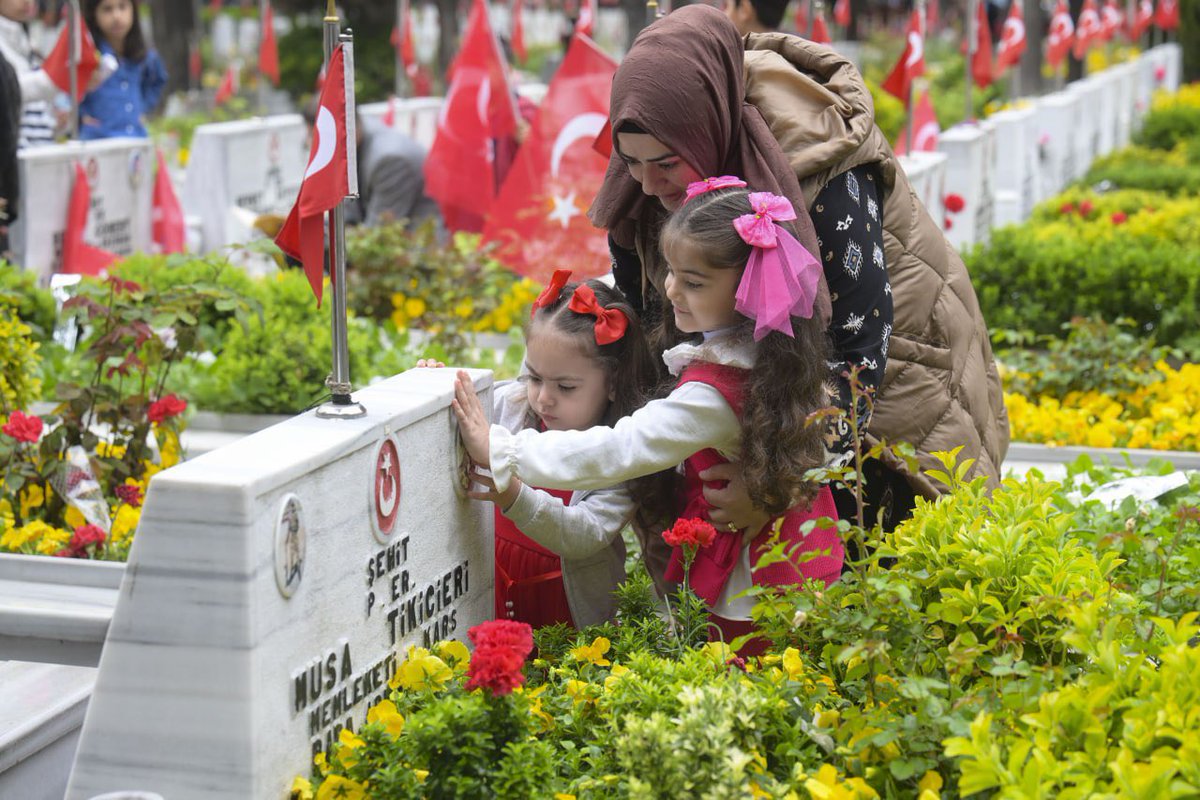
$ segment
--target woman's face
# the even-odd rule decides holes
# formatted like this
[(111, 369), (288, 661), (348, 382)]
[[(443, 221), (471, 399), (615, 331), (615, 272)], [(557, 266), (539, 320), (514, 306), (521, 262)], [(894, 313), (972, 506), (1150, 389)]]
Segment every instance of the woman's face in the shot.
[(617, 133), (617, 148), (620, 156), (625, 162), (633, 178), (641, 184), (644, 194), (657, 198), (668, 211), (675, 211), (684, 202), (687, 187), (691, 182), (701, 181), (704, 177), (667, 146), (649, 134), (637, 133)]
[(18, 22), (26, 22), (30, 20), (35, 16), (37, 9), (35, 0), (0, 0), (0, 16)]

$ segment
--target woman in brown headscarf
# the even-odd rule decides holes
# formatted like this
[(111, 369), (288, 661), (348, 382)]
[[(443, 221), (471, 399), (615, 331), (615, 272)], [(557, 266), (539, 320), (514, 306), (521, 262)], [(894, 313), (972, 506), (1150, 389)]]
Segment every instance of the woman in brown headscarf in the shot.
[[(859, 366), (861, 383), (875, 391), (874, 413), (861, 424), (867, 441), (907, 442), (915, 447), (922, 470), (937, 464), (931, 453), (963, 446), (960, 458), (975, 459), (971, 473), (996, 482), (1008, 441), (1007, 417), (986, 329), (964, 265), (916, 197), (886, 141), (875, 125), (871, 96), (854, 66), (830, 49), (784, 33), (750, 34), (743, 39), (720, 10), (695, 4), (679, 9), (642, 31), (614, 76), (610, 111), (614, 150), (604, 183), (589, 213), (593, 223), (608, 230), (617, 283), (638, 309), (652, 319), (660, 316), (665, 266), (656, 240), (664, 218), (682, 203), (688, 181), (725, 174), (740, 176), (754, 189), (786, 195), (797, 209), (796, 236), (824, 265), (830, 337), (836, 354), (835, 376)], [(880, 518), (888, 530), (911, 512), (915, 494), (934, 497), (945, 488), (893, 458), (867, 467), (868, 526)], [(735, 476), (724, 472), (710, 478), (735, 480), (726, 491), (707, 493), (717, 506), (712, 520), (744, 527), (765, 518), (751, 507)], [(843, 425), (835, 448), (846, 454), (853, 436)], [(849, 382), (838, 376), (841, 405), (850, 407)], [(838, 508), (850, 517), (854, 498), (843, 493)]]

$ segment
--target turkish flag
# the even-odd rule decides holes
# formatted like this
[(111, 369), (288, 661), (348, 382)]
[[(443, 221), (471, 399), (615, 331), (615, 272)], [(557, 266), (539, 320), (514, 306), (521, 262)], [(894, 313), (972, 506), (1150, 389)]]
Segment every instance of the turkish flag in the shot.
[[(69, 26), (63, 26), (53, 48), (43, 62), (41, 68), (58, 89), (64, 92), (70, 93), (70, 58), (71, 46)], [(88, 84), (100, 61), (100, 56), (95, 43), (81, 16), (76, 14), (76, 23), (79, 33), (79, 55), (76, 65), (76, 79), (77, 99), (81, 99), (88, 92)]]
[(1074, 24), (1065, 0), (1059, 0), (1052, 16), (1047, 42), (1046, 60), (1052, 68), (1057, 69), (1071, 49), (1074, 39)]
[(617, 64), (586, 36), (575, 36), (536, 114), (484, 228), (484, 240), (497, 243), (497, 257), (513, 271), (545, 283), (556, 268), (571, 268), (580, 278), (604, 275), (611, 269), (605, 235), (592, 226), (584, 213), (603, 182), (609, 160), (598, 154), (592, 144), (607, 126), (611, 86)]
[(62, 254), (62, 272), (71, 274), (97, 275), (118, 259), (117, 254), (86, 243), (84, 237), (90, 210), (90, 187), (87, 175), (82, 165), (76, 161), (74, 170), (75, 178), (69, 200), (66, 225), (63, 237)]
[(981, 89), (989, 86), (993, 81), (993, 59), (991, 35), (986, 10), (986, 3), (979, 1), (976, 5), (977, 13), (974, 27), (975, 41), (975, 48), (971, 58), (971, 69), (973, 82)]
[(353, 113), (353, 87), (344, 52), (344, 45), (339, 45), (332, 53), (320, 97), (308, 164), (294, 205), (275, 239), (276, 244), (287, 254), (301, 261), (319, 307), (322, 297), (324, 269), (324, 213), (333, 209), (351, 192), (349, 150), (347, 143), (347, 115)]
[(445, 208), (453, 207), (478, 216), (486, 215), (496, 194), (495, 177), (495, 140), (511, 137), (515, 133), (517, 116), (504, 62), (496, 46), (484, 0), (474, 0), (462, 46), (452, 66), (452, 78), (442, 107), (435, 138), (425, 163), (426, 193)]
[[(936, 152), (940, 128), (930, 98), (928, 90), (924, 90), (920, 94), (913, 111), (913, 121), (912, 125), (914, 144), (912, 151), (917, 152)], [(907, 125), (901, 131), (894, 152), (899, 155), (903, 155), (909, 152), (907, 141)]]
[(584, 35), (591, 37), (594, 31), (594, 12), (592, 4), (592, 0), (582, 0), (580, 9), (580, 13), (575, 26), (575, 33)]
[(1124, 13), (1117, 5), (1115, 0), (1107, 0), (1101, 11), (1101, 39), (1106, 42), (1111, 41), (1118, 31), (1124, 27)]
[(388, 105), (382, 117), (382, 121), (385, 126), (390, 128), (395, 126), (396, 112), (396, 96), (394, 95), (389, 96)]
[(1000, 40), (997, 46), (995, 68), (997, 75), (1001, 74), (1006, 69), (1017, 64), (1026, 48), (1026, 30), (1023, 17), (1022, 0), (1012, 0), (1010, 4), (1010, 11), (1004, 23)]
[(399, 26), (394, 26), (391, 34), (390, 41), (410, 81), (417, 65), (413, 35), (413, 27), (410, 4), (406, 2), (403, 6), (402, 13), (402, 31)]
[(1155, 14), (1153, 0), (1139, 0), (1134, 17), (1133, 21), (1130, 27), (1130, 36), (1132, 41), (1138, 41), (1154, 21)]
[(524, 64), (528, 56), (524, 41), (523, 28), (523, 0), (514, 0), (511, 23), (510, 40), (514, 55), (519, 64)]
[(796, 30), (802, 34), (808, 30), (809, 21), (807, 7), (807, 2), (800, 2), (796, 4), (795, 23)]
[(238, 74), (235, 65), (231, 63), (228, 67), (216, 92), (214, 99), (215, 105), (222, 105), (234, 96), (238, 89)]
[(939, 0), (928, 0), (926, 8), (926, 31), (929, 32), (935, 31), (940, 23), (940, 19)]
[(822, 10), (818, 10), (814, 16), (813, 27), (810, 39), (813, 43), (828, 45), (832, 42), (825, 19), (824, 14)]
[(1158, 0), (1157, 12), (1155, 16), (1155, 23), (1162, 31), (1169, 31), (1177, 29), (1180, 23), (1180, 12), (1178, 4), (1178, 0)]
[(189, 55), (188, 70), (191, 83), (196, 86), (200, 84), (202, 73), (202, 56), (200, 47), (198, 43), (194, 43), (189, 46)]
[(258, 67), (261, 74), (270, 78), (272, 84), (278, 86), (280, 79), (278, 50), (274, 27), (274, 17), (271, 3), (266, 1), (262, 17), (262, 32), (261, 36)]
[(915, 9), (911, 14), (907, 34), (907, 44), (897, 63), (881, 85), (883, 89), (899, 99), (907, 105), (909, 101), (909, 92), (913, 79), (924, 74), (925, 70), (923, 37), (920, 28), (920, 14)]
[(835, 23), (844, 28), (850, 25), (851, 17), (851, 9), (850, 0), (836, 0), (833, 9), (833, 16)]
[(1100, 15), (1095, 0), (1085, 0), (1076, 25), (1073, 54), (1076, 59), (1083, 59), (1094, 44), (1099, 41), (1102, 29)]
[(186, 227), (183, 210), (172, 185), (163, 154), (157, 149), (157, 168), (152, 199), (152, 237), (160, 253), (184, 253), (186, 240)]

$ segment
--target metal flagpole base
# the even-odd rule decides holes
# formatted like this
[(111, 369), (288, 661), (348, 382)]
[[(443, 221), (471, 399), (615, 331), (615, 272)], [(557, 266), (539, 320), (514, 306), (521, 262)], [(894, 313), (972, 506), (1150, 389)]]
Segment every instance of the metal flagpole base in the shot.
[(348, 396), (340, 403), (337, 398), (318, 407), (316, 414), (318, 418), (352, 419), (365, 416), (367, 412), (363, 405), (352, 400)]

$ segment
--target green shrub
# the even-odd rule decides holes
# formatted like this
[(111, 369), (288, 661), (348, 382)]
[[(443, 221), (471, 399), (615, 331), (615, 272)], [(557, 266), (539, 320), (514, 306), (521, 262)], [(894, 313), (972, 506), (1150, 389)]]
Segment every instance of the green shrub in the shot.
[(28, 409), (33, 401), (40, 399), (41, 393), (39, 344), (33, 338), (31, 328), (23, 322), (5, 302), (0, 302), (0, 416), (8, 417), (14, 411)]
[(36, 336), (44, 339), (49, 337), (54, 329), (56, 316), (55, 302), (50, 291), (39, 286), (36, 273), (24, 270), (18, 266), (0, 259), (0, 303), (6, 304), (15, 309), (17, 316), (30, 327)]
[(1134, 143), (1161, 150), (1172, 150), (1181, 142), (1185, 142), (1200, 137), (1200, 107), (1181, 103), (1157, 107), (1143, 119), (1141, 126), (1133, 138)]
[(1180, 143), (1172, 150), (1161, 150), (1147, 147), (1133, 146), (1101, 157), (1095, 161), (1082, 181), (1085, 186), (1095, 186), (1105, 181), (1117, 189), (1138, 189), (1164, 193), (1170, 195), (1200, 195), (1200, 138), (1187, 143)]

